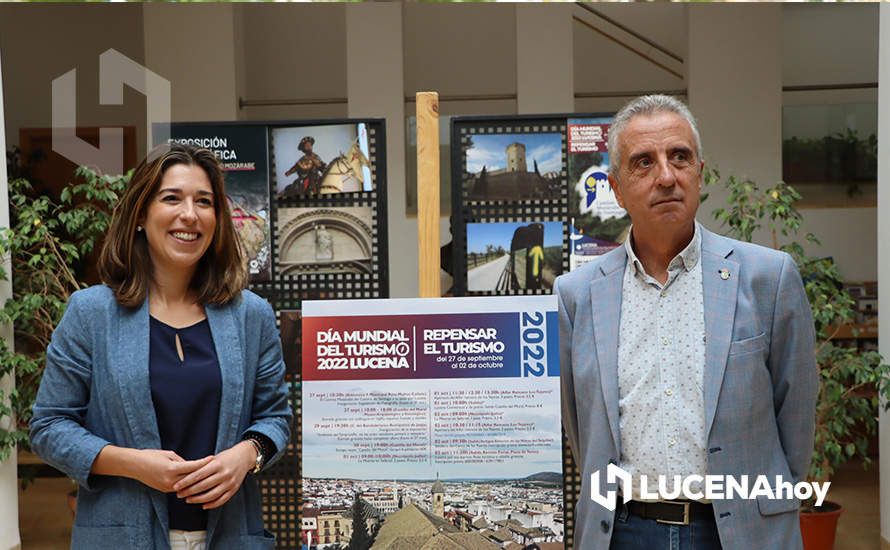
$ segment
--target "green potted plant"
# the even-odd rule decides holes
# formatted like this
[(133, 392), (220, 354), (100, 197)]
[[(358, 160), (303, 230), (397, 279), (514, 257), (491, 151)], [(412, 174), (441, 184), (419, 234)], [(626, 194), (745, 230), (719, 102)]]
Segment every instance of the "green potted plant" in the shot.
[[(816, 412), (815, 445), (808, 481), (829, 481), (838, 467), (852, 459), (860, 459), (867, 467), (871, 462), (868, 452), (869, 437), (876, 432), (878, 407), (881, 400), (886, 403), (885, 408), (890, 410), (890, 368), (876, 351), (860, 351), (839, 341), (838, 335), (846, 327), (854, 326), (856, 302), (845, 288), (837, 267), (830, 258), (817, 258), (807, 254), (798, 238), (803, 217), (794, 205), (801, 197), (794, 188), (782, 182), (762, 191), (755, 182), (730, 176), (723, 180), (717, 170), (707, 170), (704, 177), (706, 186), (718, 185), (728, 189), (727, 206), (715, 209), (713, 216), (723, 224), (731, 237), (750, 242), (755, 231), (765, 226), (771, 237), (771, 245), (790, 254), (798, 265), (812, 310), (816, 332), (816, 361), (821, 375)], [(833, 547), (836, 523), (841, 512), (840, 505), (827, 501), (817, 508), (812, 501), (805, 503), (801, 512), (801, 526), (806, 550), (829, 549)], [(820, 242), (812, 233), (804, 235), (804, 241), (816, 245)]]
[[(71, 292), (86, 286), (80, 273), (108, 227), (111, 211), (131, 175), (117, 176), (101, 175), (85, 166), (75, 171), (76, 181), (64, 189), (58, 204), (47, 197), (35, 193), (23, 167), (20, 154), (15, 150), (7, 154), (10, 227), (0, 228), (0, 254), (11, 263), (12, 295), (0, 309), (0, 323), (13, 326), (14, 347), (0, 338), (0, 376), (15, 374), (15, 389), (8, 395), (0, 394), (0, 420), (13, 420), (0, 423), (0, 460), (4, 460), (17, 449), (29, 450), (28, 429), (32, 408), (45, 364), (45, 352), (54, 329), (60, 320)], [(9, 280), (10, 276), (0, 263), (0, 279)], [(25, 486), (30, 479), (24, 478), (21, 483)]]

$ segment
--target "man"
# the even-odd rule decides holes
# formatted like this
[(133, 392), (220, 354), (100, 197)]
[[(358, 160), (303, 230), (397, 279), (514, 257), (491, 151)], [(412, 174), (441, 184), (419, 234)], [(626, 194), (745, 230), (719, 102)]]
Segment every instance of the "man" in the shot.
[[(582, 550), (629, 549), (800, 549), (798, 500), (740, 499), (689, 502), (698, 491), (679, 495), (678, 500), (653, 503), (643, 496), (659, 490), (654, 480), (664, 474), (672, 487), (674, 476), (703, 475), (768, 476), (772, 487), (777, 474), (792, 484), (805, 479), (813, 447), (815, 404), (818, 380), (814, 357), (814, 325), (797, 267), (786, 253), (712, 234), (696, 222), (704, 165), (696, 123), (686, 106), (671, 97), (655, 95), (634, 99), (617, 114), (609, 132), (610, 184), (619, 203), (631, 216), (632, 228), (625, 245), (556, 280), (555, 289), (559, 302), (563, 421), (583, 482), (575, 518), (574, 547)], [(633, 476), (633, 499), (625, 506), (620, 497), (614, 512), (591, 500), (591, 475), (599, 471), (603, 486), (608, 464), (616, 464)], [(649, 492), (642, 492), (639, 475), (647, 474)]]

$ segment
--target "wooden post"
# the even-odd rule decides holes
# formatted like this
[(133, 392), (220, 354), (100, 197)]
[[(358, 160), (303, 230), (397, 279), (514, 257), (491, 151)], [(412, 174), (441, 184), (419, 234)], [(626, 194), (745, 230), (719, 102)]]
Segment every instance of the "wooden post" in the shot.
[(441, 297), (440, 268), (440, 185), (439, 105), (437, 92), (418, 92), (416, 96), (417, 160), (418, 241), (419, 291), (420, 297)]

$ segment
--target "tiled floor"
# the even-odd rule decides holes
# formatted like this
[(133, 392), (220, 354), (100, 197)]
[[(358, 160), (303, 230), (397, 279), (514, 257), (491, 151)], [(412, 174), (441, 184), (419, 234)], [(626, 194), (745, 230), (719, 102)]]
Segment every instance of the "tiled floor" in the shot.
[(68, 478), (59, 477), (57, 478), (39, 478), (25, 490), (19, 492), (19, 513), (20, 533), (23, 550), (50, 550), (69, 548), (73, 517), (68, 508), (66, 495), (74, 486)]
[(847, 464), (836, 474), (829, 491), (829, 499), (839, 503), (845, 508), (839, 520), (835, 550), (880, 550), (880, 525), (878, 471), (877, 458), (868, 470), (864, 470), (859, 462)]
[[(848, 464), (836, 476), (831, 486), (829, 498), (843, 505), (846, 509), (839, 521), (835, 550), (879, 550), (879, 503), (877, 461), (874, 466), (865, 472), (859, 463)], [(20, 527), (23, 550), (52, 550), (68, 548), (72, 519), (66, 503), (66, 495), (72, 486), (67, 478), (41, 478), (19, 495)]]

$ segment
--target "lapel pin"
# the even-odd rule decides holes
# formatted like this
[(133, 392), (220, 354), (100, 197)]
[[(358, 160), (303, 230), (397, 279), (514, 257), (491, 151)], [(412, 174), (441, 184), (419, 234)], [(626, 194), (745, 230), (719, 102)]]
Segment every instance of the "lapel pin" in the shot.
[(728, 280), (730, 277), (730, 273), (728, 269), (724, 268), (723, 268), (719, 270), (720, 277), (724, 280)]

